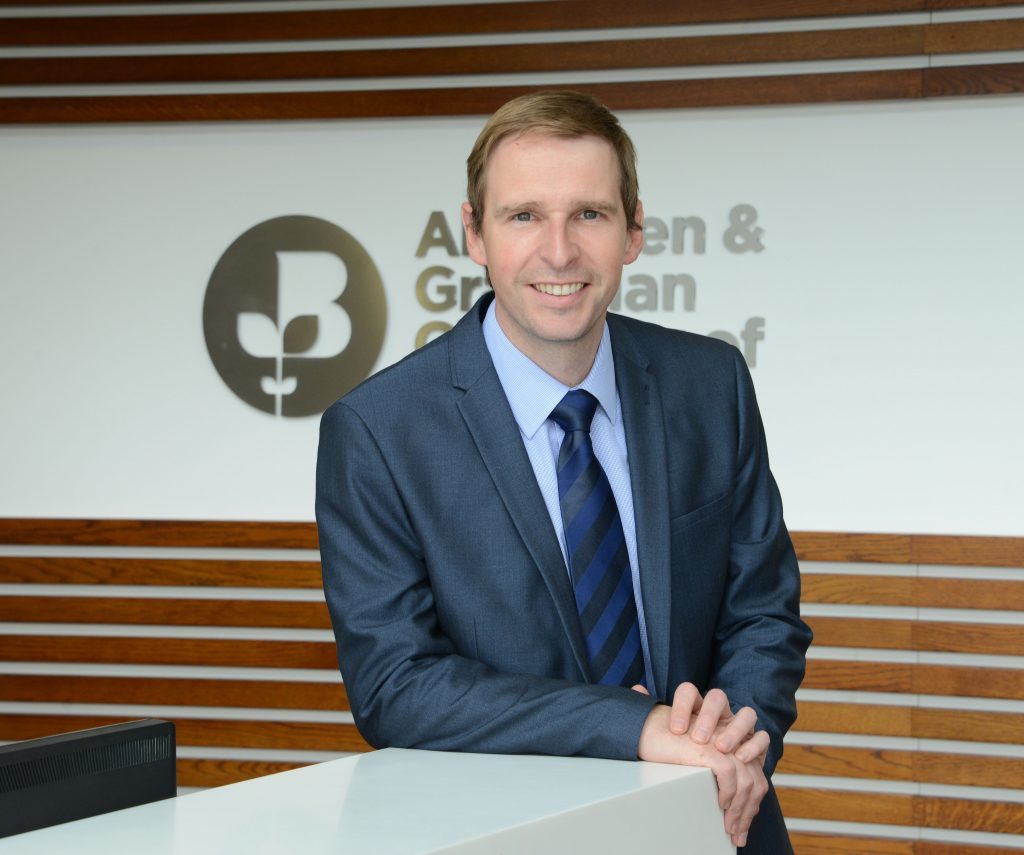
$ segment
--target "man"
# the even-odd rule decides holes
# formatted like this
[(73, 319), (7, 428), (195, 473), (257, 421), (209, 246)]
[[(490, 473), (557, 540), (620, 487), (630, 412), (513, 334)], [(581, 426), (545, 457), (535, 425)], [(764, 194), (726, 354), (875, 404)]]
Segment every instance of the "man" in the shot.
[(745, 852), (776, 853), (791, 851), (777, 802), (768, 782), (792, 720), (810, 632), (798, 617), (799, 575), (767, 456), (750, 378), (739, 352), (720, 342), (608, 314), (623, 269), (643, 248), (633, 145), (612, 114), (591, 98), (572, 92), (540, 92), (509, 102), (489, 120), (470, 155), (468, 197), (463, 214), (470, 257), (486, 268), (493, 288), (450, 332), (358, 387), (329, 409), (322, 420), (317, 485), (317, 511), (325, 590), (337, 638), (340, 662), (356, 723), (371, 744), (482, 752), (578, 755), (708, 765), (716, 776), (728, 834)]

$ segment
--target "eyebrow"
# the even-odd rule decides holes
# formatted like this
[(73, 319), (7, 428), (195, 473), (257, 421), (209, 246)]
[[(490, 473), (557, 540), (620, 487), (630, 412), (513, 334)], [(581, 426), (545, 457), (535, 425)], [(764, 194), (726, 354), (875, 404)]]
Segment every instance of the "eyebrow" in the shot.
[[(570, 203), (569, 207), (573, 210), (593, 210), (612, 215), (617, 214), (619, 210), (619, 205), (613, 203), (590, 200), (581, 200)], [(512, 204), (502, 205), (494, 209), (494, 216), (501, 217), (522, 211), (542, 209), (543, 205), (536, 201), (528, 200)]]

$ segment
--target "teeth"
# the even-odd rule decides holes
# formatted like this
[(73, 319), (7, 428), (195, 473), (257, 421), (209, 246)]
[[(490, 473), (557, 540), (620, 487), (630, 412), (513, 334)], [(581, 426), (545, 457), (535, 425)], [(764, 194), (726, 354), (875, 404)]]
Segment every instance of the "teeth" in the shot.
[(537, 290), (543, 293), (555, 296), (566, 296), (576, 293), (583, 288), (584, 283), (580, 282), (561, 284), (551, 283), (533, 283), (533, 287)]

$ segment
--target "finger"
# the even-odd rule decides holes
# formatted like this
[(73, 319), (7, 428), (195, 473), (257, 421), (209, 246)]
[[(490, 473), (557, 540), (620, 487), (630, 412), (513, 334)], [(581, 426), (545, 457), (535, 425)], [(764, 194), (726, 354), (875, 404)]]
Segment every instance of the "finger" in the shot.
[(734, 845), (741, 847), (746, 845), (748, 832), (754, 818), (759, 812), (760, 804), (768, 790), (767, 780), (760, 766), (754, 765), (749, 765), (746, 767), (752, 771), (753, 783), (743, 808), (738, 819), (733, 838)]
[(642, 684), (636, 684), (631, 687), (632, 690), (641, 694), (645, 695), (649, 695), (649, 692), (646, 687)]
[[(734, 756), (718, 755), (708, 764), (712, 770), (718, 787), (718, 799), (719, 807), (728, 814), (729, 809), (732, 805), (737, 791), (737, 778), (743, 766), (734, 760)], [(729, 825), (727, 821), (726, 828), (729, 832)]]
[(735, 755), (742, 763), (751, 763), (757, 761), (763, 766), (764, 758), (770, 746), (770, 739), (766, 731), (758, 731), (747, 741), (738, 748)]
[(691, 717), (695, 711), (700, 709), (702, 702), (701, 696), (695, 685), (688, 681), (679, 685), (674, 692), (669, 723), (669, 730), (673, 733), (679, 735), (685, 734), (689, 728)]
[(730, 714), (727, 696), (721, 689), (711, 689), (704, 698), (694, 725), (691, 738), (698, 744), (706, 744), (721, 719)]
[(733, 798), (728, 807), (725, 814), (725, 825), (727, 833), (731, 835), (734, 845), (741, 845), (737, 842), (740, 837), (745, 837), (753, 815), (750, 810), (750, 802), (755, 792), (755, 770), (748, 766), (737, 762), (736, 788)]
[(716, 738), (715, 747), (724, 753), (730, 753), (740, 745), (748, 735), (752, 733), (757, 721), (756, 711), (749, 707), (743, 707), (732, 719)]

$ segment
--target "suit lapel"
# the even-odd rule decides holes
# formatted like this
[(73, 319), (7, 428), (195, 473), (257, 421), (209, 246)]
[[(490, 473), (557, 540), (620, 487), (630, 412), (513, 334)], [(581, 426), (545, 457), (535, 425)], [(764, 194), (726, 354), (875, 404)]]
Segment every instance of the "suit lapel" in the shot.
[(453, 384), (466, 392), (458, 406), (486, 467), (515, 527), (537, 566), (553, 600), (583, 679), (589, 674), (585, 644), (567, 571), (559, 544), (513, 415), (483, 339), (481, 323), (490, 300), (489, 295), (480, 301), (454, 329), (449, 337)]
[(608, 315), (612, 341), (617, 385), (622, 409), (635, 516), (637, 547), (645, 621), (657, 697), (665, 700), (667, 693), (671, 605), (669, 507), (665, 426), (662, 409), (661, 393), (649, 360), (637, 341), (616, 315)]

